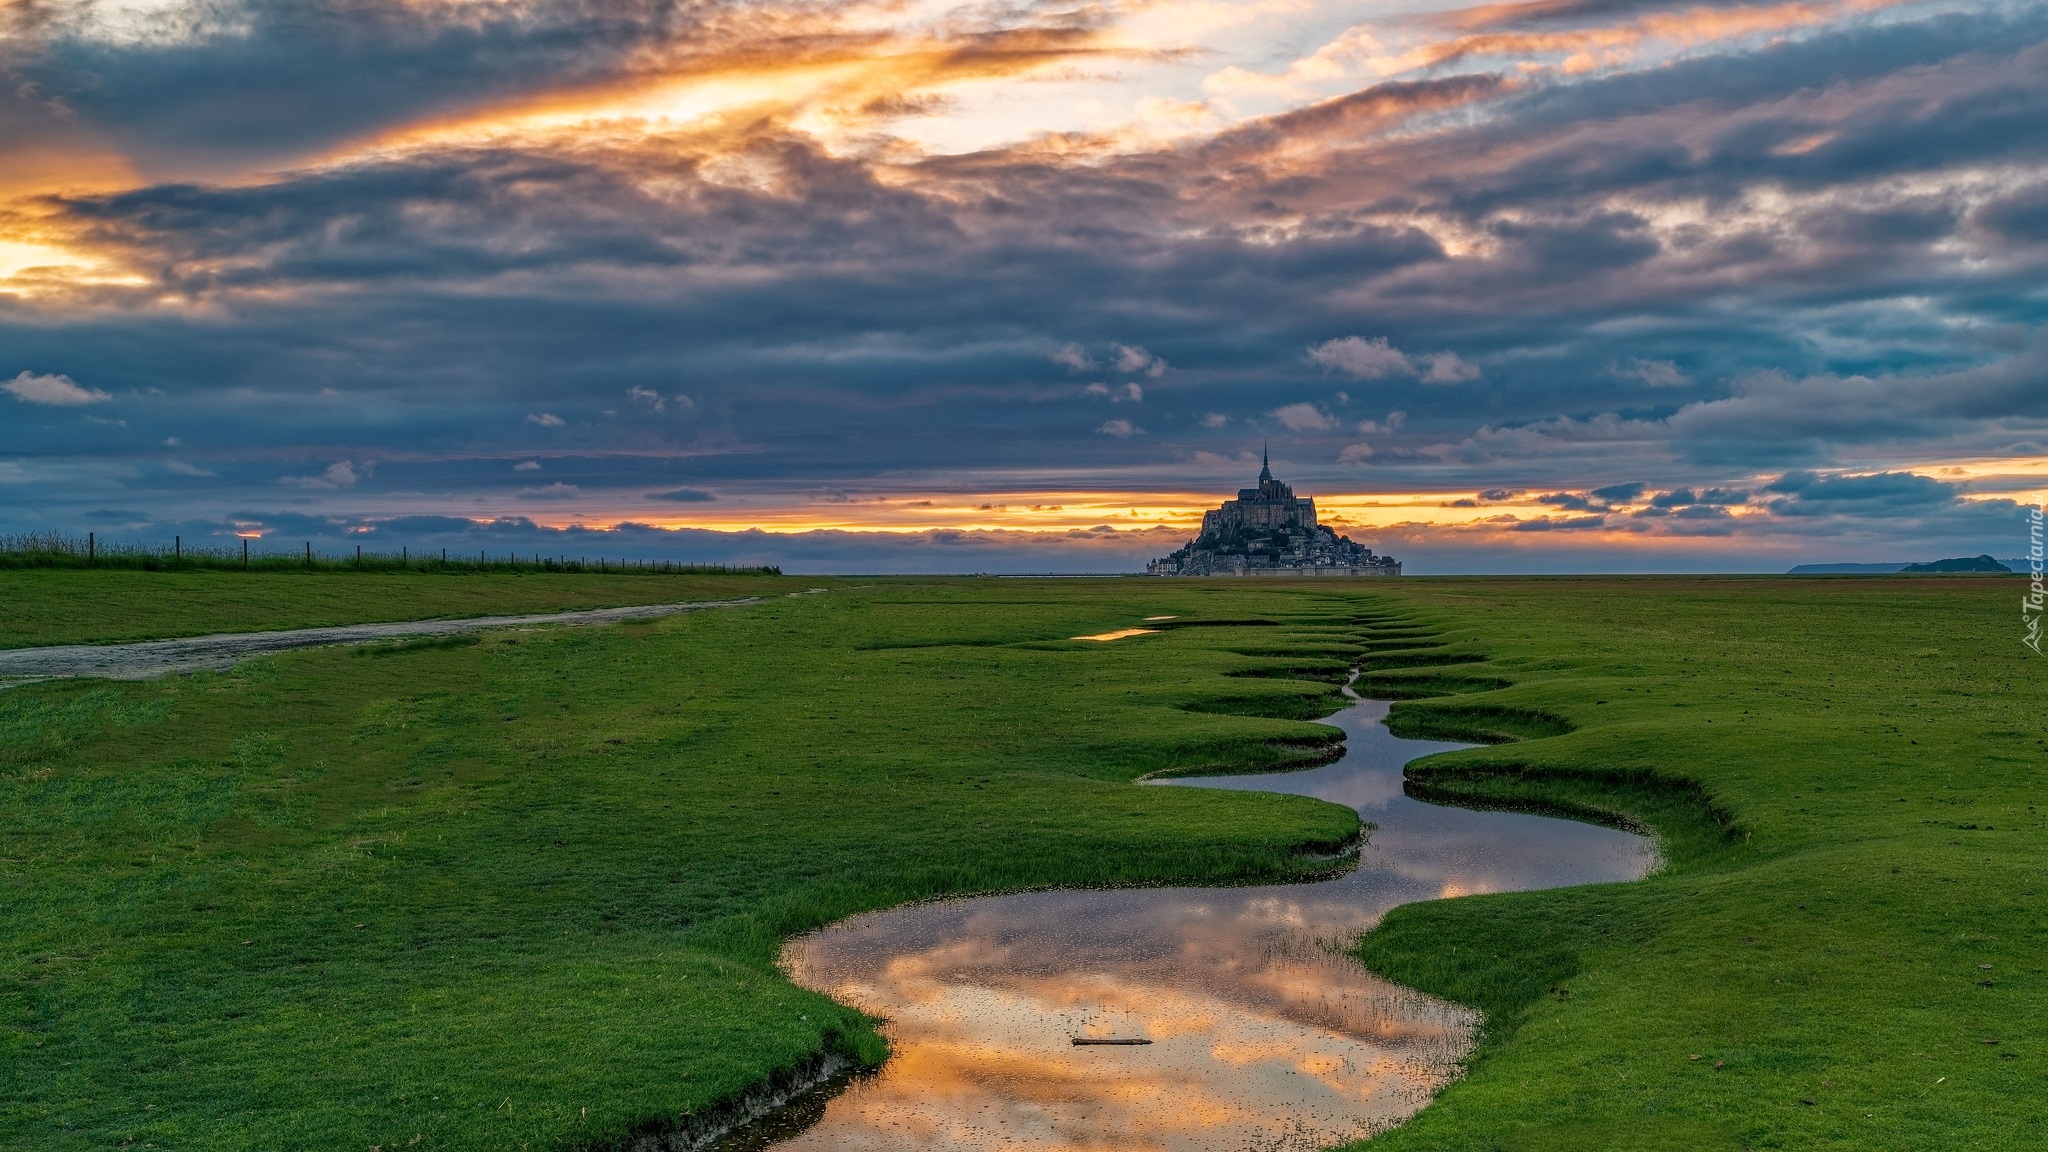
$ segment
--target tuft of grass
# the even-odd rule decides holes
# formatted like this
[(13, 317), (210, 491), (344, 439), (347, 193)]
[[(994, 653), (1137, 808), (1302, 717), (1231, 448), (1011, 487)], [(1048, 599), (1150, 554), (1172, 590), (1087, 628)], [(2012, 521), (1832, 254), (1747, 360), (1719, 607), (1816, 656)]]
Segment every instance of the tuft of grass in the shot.
[(1362, 695), (1373, 699), (1399, 701), (1422, 699), (1447, 695), (1495, 691), (1512, 686), (1512, 681), (1501, 677), (1448, 673), (1383, 672), (1361, 674), (1352, 686)]
[(1480, 663), (1486, 659), (1484, 655), (1471, 652), (1450, 652), (1413, 648), (1382, 650), (1375, 647), (1359, 660), (1359, 667), (1366, 672), (1380, 672), (1396, 669), (1431, 668)]
[(1611, 910), (1588, 907), (1582, 900), (1559, 907), (1554, 901), (1472, 897), (1459, 909), (1458, 934), (1449, 939), (1434, 935), (1444, 927), (1441, 902), (1410, 905), (1394, 910), (1361, 942), (1355, 953), (1370, 969), (1388, 978), (1476, 1008), (1485, 1014), (1481, 1043), (1474, 1056), (1481, 1058), (1511, 1040), (1528, 1009), (1547, 997), (1569, 998), (1568, 982), (1582, 970), (1581, 953), (1611, 929)]
[[(1393, 734), (1407, 738), (1458, 741), (1488, 744), (1560, 736), (1571, 732), (1575, 725), (1566, 717), (1543, 710), (1493, 702), (1443, 703), (1431, 702), (1403, 706), (1389, 715), (1388, 725)], [(1413, 696), (1408, 699), (1427, 699)]]
[(1230, 672), (1230, 676), (1252, 679), (1295, 679), (1315, 681), (1342, 686), (1350, 681), (1351, 665), (1337, 661), (1297, 661), (1291, 663), (1263, 664)]

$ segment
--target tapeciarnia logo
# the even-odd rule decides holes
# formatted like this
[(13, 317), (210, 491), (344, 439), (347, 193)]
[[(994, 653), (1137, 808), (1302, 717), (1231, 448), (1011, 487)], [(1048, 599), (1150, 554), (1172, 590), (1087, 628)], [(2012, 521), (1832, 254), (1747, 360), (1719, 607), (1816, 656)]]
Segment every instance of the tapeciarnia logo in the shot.
[(2030, 551), (2029, 555), (2030, 587), (2022, 602), (2023, 644), (2041, 655), (2041, 621), (2044, 604), (2044, 568), (2048, 568), (2048, 555), (2044, 555), (2044, 512), (2048, 512), (2048, 505), (2036, 505), (2029, 514)]

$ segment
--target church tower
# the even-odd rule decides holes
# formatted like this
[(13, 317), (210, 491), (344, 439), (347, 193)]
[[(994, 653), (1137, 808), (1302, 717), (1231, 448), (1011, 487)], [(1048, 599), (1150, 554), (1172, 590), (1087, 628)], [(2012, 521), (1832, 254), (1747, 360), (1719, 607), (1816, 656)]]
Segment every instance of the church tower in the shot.
[(1374, 556), (1372, 551), (1319, 524), (1313, 498), (1296, 496), (1291, 486), (1272, 477), (1269, 445), (1263, 445), (1257, 487), (1238, 490), (1237, 499), (1227, 500), (1204, 514), (1199, 535), (1175, 553), (1147, 564), (1147, 572), (1160, 575), (1216, 576), (1398, 576), (1402, 569), (1396, 560)]

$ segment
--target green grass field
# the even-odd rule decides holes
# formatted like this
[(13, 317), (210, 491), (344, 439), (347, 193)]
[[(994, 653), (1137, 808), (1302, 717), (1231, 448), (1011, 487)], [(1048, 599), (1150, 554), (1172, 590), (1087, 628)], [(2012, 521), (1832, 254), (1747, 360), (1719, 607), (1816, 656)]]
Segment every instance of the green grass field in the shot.
[(179, 636), (327, 626), (368, 622), (525, 613), (780, 594), (831, 583), (827, 580), (751, 575), (430, 574), (413, 572), (151, 572), (135, 570), (0, 569), (0, 648), (64, 644), (125, 642)]
[[(855, 587), (636, 625), (495, 632), (478, 639), (299, 652), (165, 683), (46, 683), (0, 693), (5, 952), (0, 978), (0, 1148), (599, 1148), (725, 1098), (829, 1045), (873, 1060), (881, 1048), (864, 1020), (785, 981), (771, 963), (782, 937), (850, 913), (942, 893), (1050, 885), (1300, 876), (1359, 826), (1350, 810), (1302, 798), (1128, 787), (1145, 771), (1274, 764), (1310, 755), (1334, 730), (1285, 718), (1329, 711), (1330, 684), (1221, 674), (1278, 662), (1230, 652), (1249, 643), (1287, 648), (1346, 631), (1342, 601), (1273, 589), (1250, 596), (1159, 585), (952, 581)], [(1269, 621), (1096, 644), (1066, 640), (1163, 613)], [(258, 585), (268, 595), (319, 592), (296, 616), (355, 611), (369, 576), (337, 592), (309, 580)], [(501, 608), (505, 577), (441, 582), (437, 612)], [(15, 581), (10, 602), (32, 614), (39, 583)]]
[[(780, 938), (854, 911), (942, 893), (1060, 884), (1238, 880), (1307, 874), (1303, 856), (1354, 833), (1351, 812), (1299, 798), (1126, 786), (1142, 773), (1271, 767), (1318, 754), (1333, 669), (1358, 661), (1404, 731), (1510, 740), (1417, 766), (1427, 795), (1631, 819), (1660, 833), (1670, 867), (1641, 884), (1441, 901), (1397, 910), (1359, 948), (1376, 971), (1486, 1008), (1490, 1024), (1469, 1076), (1374, 1149), (2025, 1148), (2048, 1146), (2048, 1024), (2043, 982), (2048, 693), (2019, 637), (2010, 581), (1766, 579), (1413, 580), (1283, 586), (1229, 582), (673, 578), (0, 572), (7, 645), (730, 595), (736, 585), (778, 593), (762, 604), (635, 625), (507, 631), (462, 641), (299, 652), (165, 683), (46, 684), (0, 692), (0, 827), (5, 827), (0, 982), (0, 1145), (9, 1148), (601, 1148), (722, 1099), (828, 1046), (872, 1060), (880, 1047), (863, 1019), (784, 982), (771, 963)], [(1210, 623), (1107, 644), (1064, 640), (1168, 614)]]
[(1514, 731), (1517, 717), (1556, 717), (1571, 732), (1440, 757), (1410, 771), (1437, 797), (1471, 802), (1582, 805), (1628, 815), (1665, 833), (1666, 871), (1638, 884), (1434, 902), (1395, 910), (1361, 946), (1362, 958), (1382, 974), (1486, 1008), (1492, 1025), (1474, 1071), (1409, 1124), (1372, 1144), (1385, 1149), (2035, 1149), (2048, 1145), (2048, 814), (2048, 666), (2020, 646), (2016, 582), (1925, 579), (1638, 579), (1403, 583), (1397, 598), (1411, 634), (1373, 647), (1488, 660), (1404, 673), (1508, 679), (1512, 688), (1397, 705), (1394, 724), (1414, 732)]

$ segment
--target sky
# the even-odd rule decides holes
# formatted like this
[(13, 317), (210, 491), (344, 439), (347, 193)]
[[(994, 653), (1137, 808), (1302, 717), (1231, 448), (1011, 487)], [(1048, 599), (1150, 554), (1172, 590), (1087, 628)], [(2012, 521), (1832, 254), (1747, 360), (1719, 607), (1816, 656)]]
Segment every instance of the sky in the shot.
[(424, 549), (776, 563), (796, 571), (1124, 571), (1171, 550), (1259, 468), (1259, 452), (1337, 528), (1416, 572), (1777, 571), (1798, 563), (2026, 554), (2026, 510), (2048, 497), (2048, 5), (1930, 0), (1047, 0), (15, 0), (0, 25), (0, 531), (215, 546)]

